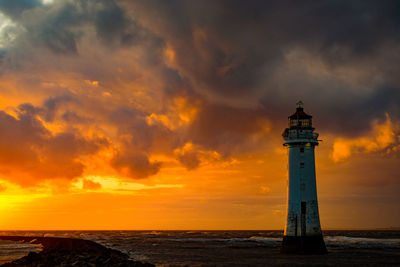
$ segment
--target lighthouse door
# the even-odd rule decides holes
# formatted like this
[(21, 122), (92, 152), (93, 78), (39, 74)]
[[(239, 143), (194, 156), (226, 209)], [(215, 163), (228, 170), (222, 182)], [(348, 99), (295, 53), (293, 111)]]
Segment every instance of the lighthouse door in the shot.
[(306, 202), (301, 202), (301, 236), (306, 236)]

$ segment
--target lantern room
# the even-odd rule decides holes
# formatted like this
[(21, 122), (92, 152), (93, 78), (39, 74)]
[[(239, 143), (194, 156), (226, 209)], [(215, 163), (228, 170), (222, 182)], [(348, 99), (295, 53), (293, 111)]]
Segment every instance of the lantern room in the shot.
[(290, 129), (297, 128), (312, 128), (312, 116), (305, 113), (303, 109), (303, 104), (300, 100), (297, 104), (296, 112), (292, 115), (288, 117), (289, 123), (289, 127)]

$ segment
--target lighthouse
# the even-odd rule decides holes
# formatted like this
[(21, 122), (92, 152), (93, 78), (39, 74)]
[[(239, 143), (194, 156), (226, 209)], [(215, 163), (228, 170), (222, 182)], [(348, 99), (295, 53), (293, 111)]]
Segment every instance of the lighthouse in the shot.
[(312, 124), (312, 117), (304, 112), (302, 101), (297, 103), (296, 113), (288, 117), (288, 128), (285, 129), (282, 135), (285, 141), (283, 145), (288, 148), (288, 152), (289, 162), (288, 166), (289, 178), (287, 200), (287, 218), (282, 245), (281, 252), (286, 253), (297, 253), (318, 254), (327, 253), (326, 247), (323, 238), (320, 224), (318, 206), (316, 183), (315, 162), (314, 149), (318, 144), (318, 133), (315, 133)]

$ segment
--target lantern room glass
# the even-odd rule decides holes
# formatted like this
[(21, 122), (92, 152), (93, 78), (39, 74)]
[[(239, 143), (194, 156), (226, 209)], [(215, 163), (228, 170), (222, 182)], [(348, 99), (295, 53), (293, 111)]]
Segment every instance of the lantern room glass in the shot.
[(291, 128), (295, 127), (306, 128), (311, 128), (312, 126), (312, 122), (311, 118), (307, 119), (289, 119), (289, 127)]

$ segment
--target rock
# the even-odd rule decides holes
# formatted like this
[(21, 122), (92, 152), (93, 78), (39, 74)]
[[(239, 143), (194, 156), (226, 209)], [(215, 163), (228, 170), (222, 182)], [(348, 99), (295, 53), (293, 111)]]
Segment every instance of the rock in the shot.
[(97, 266), (112, 267), (110, 266), (139, 267), (154, 267), (153, 264), (129, 260), (129, 257), (125, 254), (119, 251), (107, 248), (97, 243), (88, 240), (69, 238), (41, 237), (15, 237), (0, 236), (0, 239), (29, 242), (43, 245), (43, 250), (39, 253), (32, 252), (22, 258), (9, 263), (5, 263), (0, 267), (35, 266), (35, 267), (39, 266), (48, 267), (52, 266), (56, 267), (67, 266), (77, 266), (82, 267)]

